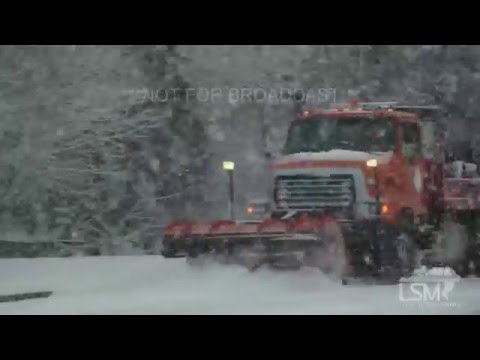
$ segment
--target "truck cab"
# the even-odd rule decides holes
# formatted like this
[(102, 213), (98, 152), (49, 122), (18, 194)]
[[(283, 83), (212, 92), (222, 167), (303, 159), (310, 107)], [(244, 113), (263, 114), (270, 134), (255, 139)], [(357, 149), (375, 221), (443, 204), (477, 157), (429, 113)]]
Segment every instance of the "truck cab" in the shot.
[(291, 123), (282, 156), (274, 163), (274, 217), (280, 217), (307, 212), (334, 214), (338, 219), (356, 221), (372, 219), (379, 215), (387, 222), (394, 223), (407, 213), (418, 219), (426, 214), (431, 201), (429, 194), (430, 165), (435, 163), (435, 136), (428, 136), (433, 129), (428, 126), (422, 127), (419, 121), (419, 115), (404, 108), (396, 108), (390, 103), (370, 104), (339, 106), (326, 110), (304, 111)]

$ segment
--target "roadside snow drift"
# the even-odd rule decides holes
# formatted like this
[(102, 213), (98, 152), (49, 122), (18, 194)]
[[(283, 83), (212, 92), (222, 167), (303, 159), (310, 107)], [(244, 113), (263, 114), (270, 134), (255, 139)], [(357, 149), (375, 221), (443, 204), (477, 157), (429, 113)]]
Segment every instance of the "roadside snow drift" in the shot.
[[(427, 301), (400, 301), (399, 286), (371, 285), (355, 285), (343, 286), (328, 279), (316, 270), (309, 269), (293, 272), (274, 272), (264, 269), (252, 274), (243, 268), (232, 266), (211, 265), (204, 268), (192, 268), (182, 259), (166, 259), (156, 256), (134, 256), (130, 257), (115, 257), (14, 259), (0, 260), (0, 295), (19, 293), (53, 291), (49, 298), (0, 303), (0, 314), (475, 314), (480, 314), (480, 281), (473, 279), (459, 280), (449, 294), (448, 303), (431, 298)], [(435, 292), (426, 295), (434, 297)]]

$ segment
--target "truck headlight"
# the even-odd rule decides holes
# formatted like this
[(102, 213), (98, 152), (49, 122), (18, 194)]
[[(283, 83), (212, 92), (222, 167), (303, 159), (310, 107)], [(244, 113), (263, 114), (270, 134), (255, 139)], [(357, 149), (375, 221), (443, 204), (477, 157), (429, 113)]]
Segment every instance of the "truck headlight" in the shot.
[(378, 162), (377, 159), (369, 159), (366, 163), (367, 167), (376, 168), (378, 166)]

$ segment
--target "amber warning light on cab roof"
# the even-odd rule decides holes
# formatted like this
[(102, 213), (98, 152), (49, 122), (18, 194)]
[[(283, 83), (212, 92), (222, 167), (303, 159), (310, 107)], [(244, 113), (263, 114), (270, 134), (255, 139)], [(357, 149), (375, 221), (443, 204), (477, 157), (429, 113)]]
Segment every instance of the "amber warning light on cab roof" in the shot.
[(356, 99), (352, 99), (349, 103), (335, 103), (330, 105), (328, 109), (306, 109), (301, 111), (300, 115), (304, 117), (311, 115), (317, 112), (321, 112), (322, 110), (345, 111), (373, 111), (377, 110), (390, 112), (397, 111), (407, 112), (416, 114), (421, 118), (438, 113), (441, 109), (437, 106), (422, 106), (400, 105), (397, 101), (375, 102), (360, 102)]

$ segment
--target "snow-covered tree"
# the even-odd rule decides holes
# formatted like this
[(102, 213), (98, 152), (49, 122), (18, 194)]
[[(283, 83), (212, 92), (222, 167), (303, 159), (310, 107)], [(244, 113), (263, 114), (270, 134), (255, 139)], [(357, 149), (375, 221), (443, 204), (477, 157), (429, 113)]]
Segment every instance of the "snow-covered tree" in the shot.
[[(281, 96), (283, 90), (334, 89), (335, 98), (324, 99), (342, 101), (353, 91), (364, 101), (397, 100), (420, 104), (437, 103), (447, 110), (452, 138), (479, 141), (475, 138), (480, 112), (478, 100), (480, 46), (457, 45), (219, 45), (25, 46), (0, 46), (0, 149), (0, 229), (6, 239), (15, 233), (20, 237), (67, 239), (76, 238), (83, 239), (110, 254), (143, 246), (143, 242), (160, 237), (158, 230), (171, 219), (220, 218), (226, 216), (226, 178), (220, 163), (227, 158), (236, 162), (236, 188), (241, 212), (249, 196), (268, 191), (268, 161), (264, 155), (267, 150), (277, 153), (281, 150), (288, 126), (294, 115), (292, 102)], [(317, 101), (313, 106), (326, 105)]]

